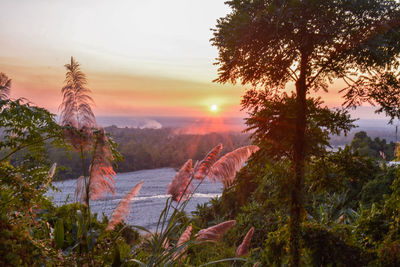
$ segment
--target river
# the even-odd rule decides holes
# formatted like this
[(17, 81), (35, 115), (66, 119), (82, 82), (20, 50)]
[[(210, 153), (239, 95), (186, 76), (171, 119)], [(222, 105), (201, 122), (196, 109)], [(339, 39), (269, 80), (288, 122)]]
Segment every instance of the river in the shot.
[[(130, 212), (126, 222), (132, 225), (137, 225), (145, 227), (151, 230), (155, 229), (158, 219), (168, 197), (166, 194), (167, 185), (177, 173), (173, 168), (162, 168), (160, 169), (146, 170), (131, 172), (117, 174), (115, 178), (116, 188), (116, 192), (115, 196), (107, 195), (104, 199), (90, 202), (93, 213), (97, 213), (100, 220), (103, 215), (110, 216), (115, 207), (130, 189), (137, 184), (140, 180), (144, 180), (140, 194), (132, 201)], [(220, 183), (214, 183), (206, 179), (199, 187), (194, 196), (189, 202), (185, 210), (188, 214), (196, 209), (197, 204), (204, 203), (213, 198), (221, 195), (223, 187)], [(48, 195), (52, 197), (55, 204), (60, 205), (73, 202), (76, 185), (76, 180), (68, 180), (53, 183), (60, 190), (59, 192), (49, 191)]]

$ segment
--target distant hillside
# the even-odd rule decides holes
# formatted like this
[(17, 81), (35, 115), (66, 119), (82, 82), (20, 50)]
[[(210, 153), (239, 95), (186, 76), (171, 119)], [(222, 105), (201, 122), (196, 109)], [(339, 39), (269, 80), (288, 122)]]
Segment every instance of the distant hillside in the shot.
[[(348, 144), (353, 140), (354, 136), (357, 132), (364, 131), (373, 139), (377, 137), (384, 139), (388, 142), (393, 142), (400, 141), (400, 125), (397, 121), (392, 124), (388, 124), (388, 120), (367, 120), (363, 119), (355, 122), (358, 127), (351, 130), (347, 136), (342, 135), (340, 136), (331, 136), (331, 142), (330, 142), (332, 146), (342, 146)], [(397, 140), (396, 139), (396, 125), (399, 125), (399, 130)]]
[[(118, 149), (124, 158), (122, 162), (117, 162), (117, 172), (125, 172), (166, 167), (179, 168), (187, 159), (200, 160), (214, 147), (220, 143), (224, 146), (222, 154), (229, 152), (241, 146), (249, 144), (250, 142), (247, 134), (238, 133), (232, 132), (228, 133), (210, 133), (202, 135), (196, 134), (180, 134), (178, 130), (173, 128), (153, 129), (125, 128), (119, 128), (115, 126), (105, 128), (106, 132), (110, 133), (113, 139), (118, 145)], [(82, 164), (78, 155), (72, 151), (67, 152), (60, 148), (49, 147), (48, 149), (51, 159), (63, 167), (58, 176), (63, 179), (78, 178), (81, 174)], [(91, 164), (88, 158), (85, 163), (87, 167)]]

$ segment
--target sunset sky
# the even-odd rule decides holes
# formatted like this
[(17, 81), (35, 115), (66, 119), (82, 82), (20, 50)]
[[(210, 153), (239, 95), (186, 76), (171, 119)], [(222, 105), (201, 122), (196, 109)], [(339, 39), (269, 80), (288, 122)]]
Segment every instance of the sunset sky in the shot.
[[(226, 15), (229, 11), (222, 0), (175, 0), (171, 1), (159, 0), (120, 0), (116, 1), (106, 0), (65, 1), (45, 0), (1, 0), (0, 5), (0, 72), (4, 72), (13, 80), (11, 97), (16, 98), (23, 97), (40, 106), (46, 107), (55, 113), (62, 99), (60, 91), (63, 85), (65, 70), (63, 66), (73, 56), (81, 65), (88, 79), (96, 105), (94, 109), (96, 115), (153, 116), (205, 116), (218, 114), (222, 116), (240, 116), (240, 98), (246, 89), (240, 86), (222, 85), (211, 83), (217, 76), (217, 66), (213, 66), (218, 50), (210, 45), (209, 39), (213, 36), (210, 28), (214, 27), (218, 18)], [(337, 92), (337, 88), (333, 88), (330, 93), (323, 96), (327, 105), (333, 107), (341, 104), (340, 96)], [(354, 114), (359, 117), (371, 117), (371, 109), (365, 108)], [(218, 105), (218, 111), (211, 111), (211, 105)]]

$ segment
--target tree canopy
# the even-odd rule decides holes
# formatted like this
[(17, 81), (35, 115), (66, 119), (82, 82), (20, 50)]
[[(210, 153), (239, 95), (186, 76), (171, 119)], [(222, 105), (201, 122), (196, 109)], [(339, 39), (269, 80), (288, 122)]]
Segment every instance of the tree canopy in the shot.
[(389, 75), (398, 65), (398, 56), (400, 52), (400, 36), (398, 31), (400, 26), (400, 5), (396, 1), (370, 0), (343, 0), (329, 1), (307, 0), (270, 0), (238, 1), (227, 1), (232, 10), (226, 17), (219, 19), (211, 43), (219, 49), (219, 56), (216, 63), (220, 64), (218, 82), (238, 82), (275, 89), (283, 88), (288, 82), (297, 82), (304, 74), (306, 89), (327, 90), (329, 82), (336, 78), (344, 79), (349, 83), (348, 91), (348, 97), (353, 99), (360, 96), (350, 91), (363, 83), (367, 83), (366, 77), (377, 73)]
[(307, 118), (311, 115), (308, 111), (307, 96), (311, 91), (328, 90), (330, 84), (336, 79), (343, 79), (347, 86), (342, 89), (347, 107), (354, 107), (366, 101), (380, 106), (379, 112), (384, 112), (392, 118), (399, 116), (400, 91), (396, 69), (399, 65), (400, 45), (400, 4), (396, 1), (378, 0), (233, 0), (226, 3), (232, 10), (229, 14), (218, 20), (211, 43), (219, 49), (219, 55), (216, 63), (219, 67), (217, 82), (224, 83), (229, 82), (242, 84), (264, 89), (267, 96), (279, 94), (291, 84), (295, 84), (294, 137), (291, 141), (293, 148), (293, 157), (290, 161), (293, 175), (292, 188), (290, 195), (291, 201), (289, 229), (290, 237), (291, 265), (298, 266), (300, 261), (299, 244), (302, 217), (305, 165), (307, 159), (306, 138)]

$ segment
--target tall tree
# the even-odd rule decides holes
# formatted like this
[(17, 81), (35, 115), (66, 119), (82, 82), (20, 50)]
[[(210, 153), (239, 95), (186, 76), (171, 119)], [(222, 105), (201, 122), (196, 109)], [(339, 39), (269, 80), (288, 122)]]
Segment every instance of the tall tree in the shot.
[(8, 98), (10, 93), (11, 83), (11, 79), (9, 79), (7, 75), (3, 73), (0, 73), (0, 100), (3, 100)]
[(295, 137), (293, 141), (293, 186), (291, 191), (290, 216), (289, 224), (291, 265), (298, 266), (300, 261), (299, 244), (303, 205), (304, 169), (306, 156), (305, 143), (305, 135), (307, 116), (307, 95), (312, 91), (327, 90), (334, 79), (343, 79), (348, 86), (343, 89), (346, 106), (355, 106), (365, 101), (382, 106), (379, 111), (385, 112), (392, 117), (399, 116), (400, 90), (398, 77), (395, 72), (399, 62), (400, 46), (399, 26), (400, 22), (400, 6), (397, 1), (385, 0), (232, 0), (227, 2), (232, 11), (226, 16), (218, 20), (211, 43), (220, 50), (216, 63), (220, 65), (219, 76), (215, 81), (223, 83), (240, 81), (243, 85), (247, 84), (257, 87), (265, 88), (268, 94), (277, 94), (294, 83), (296, 103)]

